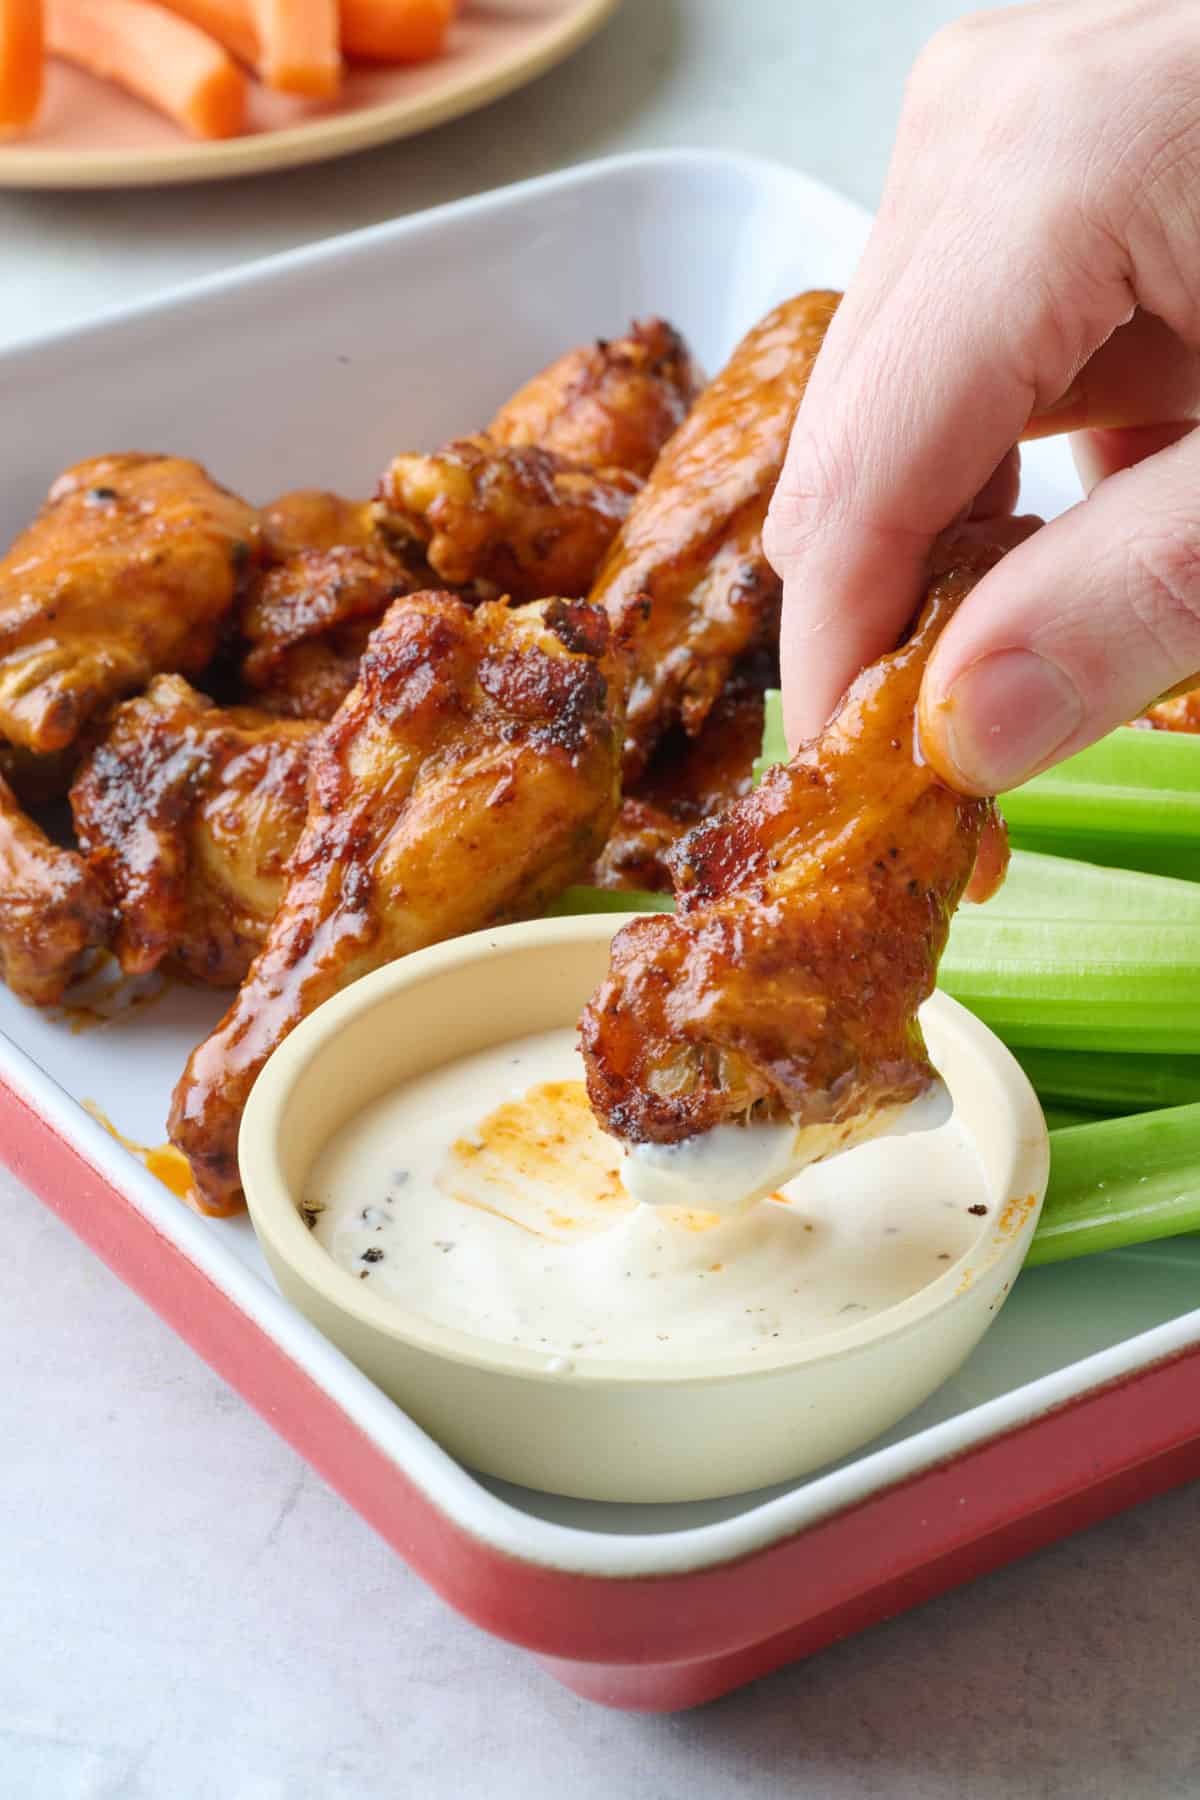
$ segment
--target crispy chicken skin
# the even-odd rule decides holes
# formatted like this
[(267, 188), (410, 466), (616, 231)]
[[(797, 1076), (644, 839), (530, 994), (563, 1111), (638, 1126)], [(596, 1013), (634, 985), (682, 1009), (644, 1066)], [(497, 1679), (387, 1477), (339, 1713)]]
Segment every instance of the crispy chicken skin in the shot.
[(667, 852), (697, 824), (752, 790), (753, 766), (761, 748), (766, 688), (778, 680), (773, 658), (759, 652), (738, 666), (710, 711), (697, 738), (688, 738), (681, 727), (674, 727), (660, 743), (647, 770), (632, 793), (625, 798), (608, 841), (591, 877), (595, 884), (607, 888), (670, 892), (674, 887)]
[(660, 735), (678, 720), (692, 736), (699, 730), (736, 660), (750, 647), (777, 634), (781, 587), (763, 554), (760, 535), (767, 507), (782, 466), (791, 424), (839, 296), (815, 291), (782, 303), (744, 338), (665, 448), (605, 560), (591, 595), (633, 649), (625, 761), (627, 786), (642, 772)]
[(107, 942), (112, 922), (102, 889), (78, 855), (53, 843), (24, 812), (6, 782), (0, 779), (0, 976), (21, 999), (40, 1006), (56, 1003), (77, 973), (87, 952)]
[(646, 477), (666, 441), (686, 416), (703, 382), (682, 337), (664, 320), (653, 318), (633, 324), (625, 338), (601, 341), (569, 351), (527, 383), (500, 408), (487, 430), (494, 443), (509, 447), (538, 446), (581, 466), (623, 470)]
[(376, 534), (371, 517), (371, 502), (348, 499), (327, 490), (305, 489), (288, 491), (261, 509), (264, 560), (270, 564), (279, 563), (300, 552), (326, 550), (342, 547), (360, 547), (374, 542)]
[(429, 571), (418, 556), (403, 558), (386, 544), (373, 523), (371, 502), (353, 501), (323, 490), (299, 490), (282, 495), (262, 510), (265, 569), (256, 576), (240, 608), (237, 623), (240, 650), (238, 697), (264, 710), (289, 718), (329, 720), (356, 682), (358, 664), (370, 633), (395, 597), (429, 586)]
[[(673, 857), (679, 913), (641, 917), (617, 933), (608, 976), (584, 1012), (582, 1039), (591, 1102), (604, 1129), (630, 1142), (673, 1143), (724, 1123), (763, 1117), (858, 1134), (884, 1109), (918, 1097), (934, 1080), (916, 1013), (932, 989), (953, 912), (964, 892), (994, 810), (992, 801), (964, 797), (943, 784), (916, 749), (916, 707), (923, 668), (941, 629), (972, 586), (1036, 521), (1005, 521), (968, 529), (936, 546), (924, 610), (909, 642), (859, 675), (824, 735), (768, 774), (760, 787), (684, 839)], [(987, 835), (992, 887), (1003, 874), (994, 834)]]
[(538, 913), (592, 862), (606, 836), (617, 804), (620, 728), (605, 617), (581, 602), (554, 600), (513, 610), (498, 602), (472, 609), (450, 593), (428, 592), (398, 600), (370, 640), (356, 687), (313, 748), (307, 825), (293, 859), (282, 906), (243, 987), (216, 1031), (194, 1054), (176, 1091), (169, 1126), (172, 1140), (189, 1158), (203, 1206), (219, 1214), (241, 1206), (235, 1147), (241, 1113), (256, 1076), (272, 1051), (317, 1004), (368, 972), (418, 948), (474, 929)]
[(39, 753), (60, 752), (72, 744), (95, 713), (161, 671), (199, 672), (214, 655), (224, 622), (261, 551), (258, 512), (214, 483), (197, 463), (185, 459), (132, 453), (97, 457), (66, 471), (54, 484), (40, 513), (0, 562), (0, 738)]
[(453, 587), (483, 584), (485, 591), (522, 600), (554, 595), (584, 596), (642, 483), (622, 468), (584, 468), (538, 446), (505, 448), (481, 434), (452, 442), (434, 455), (406, 454), (395, 458), (381, 480), (374, 518), (389, 539), (420, 547), (438, 578)]
[(194, 979), (219, 987), (237, 986), (260, 948), (283, 895), (286, 865), (305, 825), (308, 763), (319, 724), (286, 721), (249, 709), (220, 709), (178, 676), (159, 676), (143, 695), (118, 707), (108, 736), (86, 760), (70, 793), (77, 834), (90, 871), (119, 917), (113, 948), (127, 974), (145, 974), (166, 959)]
[(294, 718), (329, 719), (355, 684), (358, 664), (370, 633), (393, 600), (423, 585), (398, 556), (377, 540), (357, 544), (296, 551), (260, 578), (240, 615), (240, 634), (249, 647), (239, 667), (243, 686), (268, 711)]

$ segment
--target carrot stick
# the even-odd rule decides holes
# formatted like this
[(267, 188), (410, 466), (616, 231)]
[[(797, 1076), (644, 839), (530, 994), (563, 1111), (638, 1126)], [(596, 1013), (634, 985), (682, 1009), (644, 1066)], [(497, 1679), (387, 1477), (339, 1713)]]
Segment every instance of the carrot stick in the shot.
[(46, 0), (46, 45), (54, 54), (122, 86), (161, 111), (198, 138), (224, 138), (239, 134), (244, 122), (245, 81), (236, 64), (215, 40), (151, 0)]
[(443, 49), (448, 26), (457, 11), (456, 0), (340, 0), (342, 50), (349, 56), (384, 62), (416, 62), (434, 57)]
[(337, 0), (254, 0), (254, 12), (261, 49), (260, 73), (267, 87), (312, 98), (327, 98), (337, 93), (341, 76)]
[(0, 137), (23, 130), (33, 122), (39, 106), (42, 88), (43, 56), (43, 26), (41, 0), (0, 0)]
[(161, 4), (214, 38), (242, 63), (252, 66), (257, 62), (259, 47), (251, 0), (158, 0)]

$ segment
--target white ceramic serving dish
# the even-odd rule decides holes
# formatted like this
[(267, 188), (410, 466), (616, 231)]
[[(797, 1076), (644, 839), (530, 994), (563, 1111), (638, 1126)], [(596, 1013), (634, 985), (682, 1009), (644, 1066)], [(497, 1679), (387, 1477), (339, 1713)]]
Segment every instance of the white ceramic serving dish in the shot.
[[(0, 1156), (262, 1412), (429, 1583), (478, 1624), (532, 1650), (577, 1691), (614, 1704), (653, 1709), (693, 1704), (1200, 1470), (1200, 1241), (1184, 1239), (1024, 1273), (998, 1320), (962, 1368), (919, 1409), (861, 1451), (802, 1480), (720, 1502), (632, 1506), (565, 1500), (476, 1476), (450, 1456), (280, 1295), (247, 1220), (202, 1220), (188, 1211), (83, 1109), (92, 1101), (133, 1140), (161, 1142), (170, 1090), (191, 1046), (217, 1019), (223, 998), (173, 986), (146, 1008), (78, 1032), (66, 1016), (33, 1012), (0, 989)], [(0, 353), (0, 538), (18, 531), (64, 463), (111, 447), (164, 445), (207, 459), (222, 478), (257, 498), (312, 482), (364, 491), (398, 444), (432, 442), (476, 424), (531, 371), (567, 345), (654, 310), (676, 319), (711, 368), (755, 318), (790, 290), (847, 281), (869, 225), (862, 210), (792, 170), (735, 156), (676, 152), (614, 159), (301, 250)], [(1056, 513), (1079, 495), (1066, 449), (1042, 444), (1025, 453), (1026, 507)]]
[[(919, 1405), (959, 1367), (995, 1319), (1025, 1259), (1049, 1175), (1047, 1132), (1034, 1091), (1014, 1058), (986, 1027), (946, 995), (934, 994), (921, 1015), (928, 1043), (982, 1171), (988, 1213), (964, 1253), (909, 1298), (868, 1318), (788, 1349), (701, 1359), (674, 1368), (652, 1360), (599, 1361), (578, 1355), (565, 1370), (541, 1352), (476, 1337), (400, 1307), (337, 1264), (304, 1223), (299, 1209), (315, 1162), (334, 1134), (374, 1101), (446, 1063), (537, 1032), (572, 1026), (607, 969), (611, 937), (628, 916), (609, 914), (536, 921), (478, 933), (419, 952), (372, 974), (317, 1009), (278, 1049), (258, 1079), (244, 1117), (238, 1154), (253, 1227), (284, 1295), (449, 1451), (477, 1470), (528, 1486), (591, 1500), (652, 1502), (705, 1500), (796, 1478), (861, 1446)], [(863, 1158), (852, 1153), (841, 1162), (848, 1212), (861, 1196)], [(895, 1137), (889, 1165), (897, 1171), (917, 1140)]]

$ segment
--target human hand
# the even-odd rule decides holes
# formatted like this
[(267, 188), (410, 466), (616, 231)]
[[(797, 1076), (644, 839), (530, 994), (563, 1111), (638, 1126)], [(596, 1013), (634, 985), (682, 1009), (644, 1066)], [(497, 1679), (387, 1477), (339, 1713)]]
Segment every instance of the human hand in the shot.
[(1200, 669), (1200, 295), (1200, 44), (1189, 0), (1053, 0), (964, 19), (932, 39), (912, 73), (882, 206), (860, 268), (832, 324), (801, 407), (767, 525), (766, 552), (784, 579), (782, 656), (785, 720), (793, 745), (819, 731), (857, 670), (895, 644), (914, 611), (931, 539), (958, 517), (1011, 511), (1016, 501), (1018, 440), (1070, 430), (1088, 498), (1015, 549), (973, 591), (936, 648), (922, 688), (922, 744), (941, 775), (967, 792), (1000, 792), (1094, 740)]

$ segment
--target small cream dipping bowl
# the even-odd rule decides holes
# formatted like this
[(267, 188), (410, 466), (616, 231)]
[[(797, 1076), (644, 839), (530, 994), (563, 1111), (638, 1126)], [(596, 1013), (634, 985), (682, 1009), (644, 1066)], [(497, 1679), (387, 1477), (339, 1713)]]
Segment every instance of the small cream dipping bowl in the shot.
[[(572, 1024), (607, 967), (610, 939), (626, 917), (609, 913), (538, 921), (484, 931), (418, 952), (365, 978), (320, 1007), (278, 1049), (255, 1084), (240, 1133), (241, 1170), (253, 1225), (284, 1295), (448, 1451), (470, 1467), (531, 1488), (605, 1501), (648, 1502), (711, 1498), (793, 1479), (861, 1447), (921, 1403), (960, 1366), (989, 1326), (1018, 1274), (1038, 1219), (1048, 1174), (1048, 1138), (1040, 1107), (1023, 1071), (995, 1036), (959, 1004), (938, 992), (921, 1011), (926, 1038), (980, 1166), (987, 1207), (966, 1250), (901, 1302), (797, 1345), (687, 1360), (560, 1358), (439, 1324), (371, 1289), (317, 1243), (299, 1211), (311, 1169), (332, 1136), (372, 1102), (439, 1067), (495, 1045)], [(845, 1157), (847, 1207), (854, 1207), (855, 1151)], [(902, 1136), (888, 1142), (897, 1161), (917, 1139)]]

